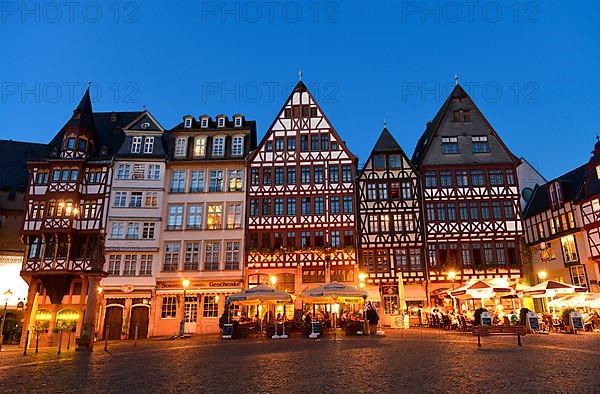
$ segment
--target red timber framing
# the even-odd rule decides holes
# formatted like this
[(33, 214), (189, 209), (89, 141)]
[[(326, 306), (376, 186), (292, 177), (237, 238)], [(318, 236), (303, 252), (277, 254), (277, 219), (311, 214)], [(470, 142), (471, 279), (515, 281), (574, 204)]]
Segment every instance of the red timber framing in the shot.
[(458, 284), (473, 278), (503, 277), (513, 279), (521, 277), (521, 257), (519, 252), (523, 235), (516, 170), (519, 161), (509, 150), (466, 92), (458, 83), (417, 144), (413, 159), (421, 174), (426, 241), (426, 250), (430, 283), (440, 283), (431, 287), (449, 287), (448, 273), (454, 270)]
[(421, 214), (420, 179), (416, 170), (404, 152), (388, 130), (384, 128), (372, 152), (359, 175), (357, 186), (359, 210), (359, 238), (361, 270), (368, 275), (367, 282), (379, 285), (383, 284), (398, 285), (398, 274), (402, 275), (403, 282), (426, 282), (426, 273), (424, 250), (423, 221)]
[(283, 275), (277, 282), (286, 281), (285, 290), (296, 293), (326, 281), (357, 282), (355, 217), (356, 213), (354, 184), (356, 173), (357, 159), (348, 149), (304, 84), (299, 81), (258, 147), (249, 157), (247, 163), (246, 267), (246, 284), (250, 285), (268, 281), (269, 275)]

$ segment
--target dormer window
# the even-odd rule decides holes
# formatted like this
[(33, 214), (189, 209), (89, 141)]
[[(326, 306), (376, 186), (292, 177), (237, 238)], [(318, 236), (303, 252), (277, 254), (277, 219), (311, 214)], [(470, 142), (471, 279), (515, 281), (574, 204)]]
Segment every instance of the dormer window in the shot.
[(154, 137), (146, 137), (144, 141), (144, 146), (143, 153), (146, 154), (151, 154), (153, 153), (154, 143)]
[(596, 171), (597, 179), (600, 180), (600, 165), (597, 165), (596, 167)]
[(191, 128), (192, 124), (192, 119), (188, 117), (184, 119), (184, 128)]
[(472, 139), (472, 152), (475, 153), (489, 153), (489, 148), (488, 137), (486, 136), (473, 136)]
[(219, 117), (218, 120), (218, 127), (225, 127), (225, 118), (223, 117)]
[(224, 144), (225, 138), (223, 137), (215, 137), (213, 140), (213, 156), (223, 156), (224, 154)]
[(238, 117), (240, 116), (236, 117), (235, 116), (234, 125), (236, 127), (241, 127), (242, 125), (242, 117)]
[(442, 153), (445, 154), (459, 154), (458, 138), (459, 137), (442, 137)]
[(549, 190), (550, 197), (552, 208), (552, 210), (557, 209), (563, 205), (563, 198), (560, 183), (557, 181), (550, 185)]
[(242, 136), (234, 136), (232, 140), (232, 155), (237, 156), (241, 156), (243, 153), (243, 147), (244, 137)]
[(76, 138), (74, 137), (69, 137), (67, 141), (67, 150), (74, 150), (75, 148)]
[(79, 138), (78, 143), (78, 151), (81, 152), (85, 153), (87, 149), (87, 140), (83, 138)]
[(201, 119), (201, 127), (204, 128), (208, 128), (208, 118), (205, 117)]
[(140, 153), (141, 149), (142, 137), (140, 136), (134, 136), (132, 139), (131, 149), (131, 153)]
[(185, 137), (181, 137), (176, 139), (175, 150), (175, 157), (185, 157), (187, 152), (187, 138)]

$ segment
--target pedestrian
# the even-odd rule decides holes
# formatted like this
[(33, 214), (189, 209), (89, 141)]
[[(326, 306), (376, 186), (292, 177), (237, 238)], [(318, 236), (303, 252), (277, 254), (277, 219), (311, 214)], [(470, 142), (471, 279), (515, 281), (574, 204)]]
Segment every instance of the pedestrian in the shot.
[(374, 307), (371, 303), (368, 303), (367, 308), (366, 316), (368, 325), (368, 334), (370, 335), (374, 335), (377, 333), (377, 329), (379, 318), (377, 312)]

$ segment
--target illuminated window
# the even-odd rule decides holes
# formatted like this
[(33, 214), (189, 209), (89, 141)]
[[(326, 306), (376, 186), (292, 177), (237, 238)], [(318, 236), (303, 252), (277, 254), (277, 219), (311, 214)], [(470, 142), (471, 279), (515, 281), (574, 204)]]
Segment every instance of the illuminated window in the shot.
[(579, 261), (575, 240), (573, 235), (569, 235), (561, 238), (561, 244), (565, 263), (570, 263)]
[[(239, 169), (241, 170), (230, 170), (229, 173), (229, 191), (232, 192), (237, 192), (242, 191), (243, 181), (243, 170)], [(283, 175), (280, 176), (283, 177)]]
[(207, 226), (209, 230), (216, 230), (222, 228), (222, 204), (209, 204), (208, 207)]
[(204, 295), (203, 298), (203, 317), (208, 318), (214, 318), (218, 317), (218, 302), (216, 296), (208, 295)]
[(227, 229), (240, 229), (242, 226), (242, 203), (236, 203), (234, 204), (229, 204), (227, 210), (228, 208), (227, 219)]
[(193, 151), (194, 157), (204, 157), (206, 154), (206, 138), (204, 137), (196, 137), (194, 141), (194, 149)]
[(578, 286), (587, 287), (587, 280), (586, 276), (585, 267), (582, 265), (578, 265), (570, 267), (570, 273), (573, 285)]
[(162, 298), (161, 317), (163, 319), (174, 318), (176, 317), (177, 307), (177, 298), (174, 296), (166, 296)]

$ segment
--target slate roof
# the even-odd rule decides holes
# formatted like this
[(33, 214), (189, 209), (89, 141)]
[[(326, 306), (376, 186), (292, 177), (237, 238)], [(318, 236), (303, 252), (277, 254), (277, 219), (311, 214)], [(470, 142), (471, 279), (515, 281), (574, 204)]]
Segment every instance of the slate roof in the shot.
[(45, 158), (48, 154), (48, 146), (44, 144), (7, 140), (0, 140), (0, 190), (7, 190), (11, 193), (24, 190), (28, 180), (28, 175), (27, 162), (33, 160), (39, 160)]
[(402, 149), (395, 139), (392, 135), (387, 128), (384, 128), (381, 133), (372, 151), (373, 153), (380, 152), (386, 152), (401, 151)]

